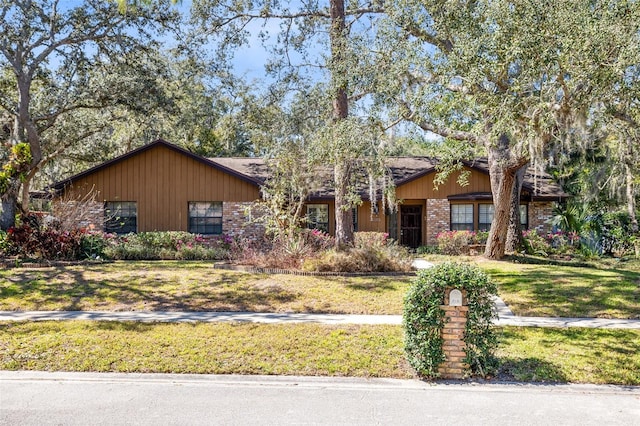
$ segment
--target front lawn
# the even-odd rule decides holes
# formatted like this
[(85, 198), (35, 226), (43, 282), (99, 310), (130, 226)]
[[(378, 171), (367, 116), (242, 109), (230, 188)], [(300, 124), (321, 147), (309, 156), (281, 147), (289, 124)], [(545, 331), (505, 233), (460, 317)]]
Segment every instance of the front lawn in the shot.
[(499, 294), (516, 315), (525, 316), (586, 317), (613, 318), (633, 318), (640, 319), (640, 273), (620, 267), (604, 269), (589, 267), (582, 267), (536, 264), (524, 264), (505, 261), (497, 262), (481, 261), (477, 264), (498, 282)]
[(619, 318), (640, 318), (640, 262), (636, 261), (623, 262), (607, 259), (595, 262), (589, 265), (575, 266), (568, 262), (551, 262), (546, 259), (526, 258), (517, 258), (500, 261), (490, 261), (478, 256), (463, 256), (453, 257), (437, 255), (424, 256), (432, 262), (454, 261), (472, 263), (483, 269), (497, 282), (500, 296), (515, 314), (522, 316), (584, 317)]
[[(309, 375), (408, 378), (414, 377), (404, 358), (402, 328), (398, 326), (332, 326), (316, 324), (165, 324), (70, 321), (66, 322), (0, 323), (0, 370), (196, 373)], [(498, 379), (534, 382), (571, 382), (640, 385), (640, 330), (544, 329), (506, 327), (498, 330), (500, 338)]]
[(210, 262), (146, 261), (114, 262), (114, 263), (34, 268), (16, 268), (0, 271), (0, 310), (100, 310), (237, 311), (272, 312), (313, 312), (359, 314), (401, 314), (402, 300), (411, 280), (411, 276), (343, 277), (322, 277), (255, 274), (213, 269)]

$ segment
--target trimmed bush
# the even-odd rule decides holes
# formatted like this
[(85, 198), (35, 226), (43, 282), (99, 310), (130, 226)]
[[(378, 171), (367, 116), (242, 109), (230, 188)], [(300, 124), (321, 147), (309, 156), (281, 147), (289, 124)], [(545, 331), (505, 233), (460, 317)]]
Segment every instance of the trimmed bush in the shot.
[(444, 325), (444, 312), (440, 307), (444, 302), (445, 288), (453, 288), (465, 291), (469, 307), (467, 324), (465, 328), (464, 339), (466, 345), (464, 361), (469, 365), (471, 375), (487, 376), (496, 367), (493, 352), (497, 345), (497, 339), (491, 325), (491, 320), (497, 317), (492, 299), (497, 293), (497, 288), (484, 272), (475, 266), (447, 262), (419, 272), (404, 300), (403, 324), (405, 331), (405, 350), (409, 363), (420, 376), (428, 378), (438, 377), (438, 367), (445, 359), (443, 348), (442, 332)]

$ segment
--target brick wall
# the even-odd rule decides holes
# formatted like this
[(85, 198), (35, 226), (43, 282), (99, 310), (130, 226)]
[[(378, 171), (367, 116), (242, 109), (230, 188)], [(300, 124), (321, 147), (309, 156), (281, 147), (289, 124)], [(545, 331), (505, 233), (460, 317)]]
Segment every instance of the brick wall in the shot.
[(86, 228), (98, 230), (104, 230), (104, 203), (95, 201), (56, 201), (52, 203), (52, 214), (60, 223), (62, 229), (67, 230), (82, 228)]
[(552, 227), (548, 221), (552, 218), (554, 205), (553, 202), (531, 202), (529, 205), (529, 229), (534, 229), (540, 233), (546, 233), (550, 231)]
[(426, 199), (426, 239), (426, 245), (437, 245), (436, 235), (443, 231), (448, 231), (450, 228), (450, 205), (447, 199)]
[(253, 222), (253, 219), (257, 213), (255, 210), (253, 202), (223, 202), (223, 233), (232, 236), (258, 236), (264, 233), (264, 228), (261, 224)]

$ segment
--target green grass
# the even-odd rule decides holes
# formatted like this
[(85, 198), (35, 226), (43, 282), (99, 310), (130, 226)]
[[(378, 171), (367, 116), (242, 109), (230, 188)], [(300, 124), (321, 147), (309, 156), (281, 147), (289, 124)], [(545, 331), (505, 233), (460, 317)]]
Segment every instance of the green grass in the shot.
[[(636, 261), (619, 261), (607, 259), (589, 265), (575, 266), (568, 262), (557, 262), (533, 258), (516, 258), (515, 260), (489, 261), (481, 257), (471, 257), (467, 256), (451, 257), (430, 255), (425, 257), (434, 263), (449, 260), (463, 262), (474, 263), (484, 270), (497, 282), (500, 296), (516, 315), (529, 316), (584, 317), (617, 318), (640, 318), (640, 263)], [(522, 263), (532, 261), (537, 263)]]
[(497, 354), (501, 362), (500, 373), (503, 377), (519, 381), (565, 382), (588, 383), (609, 383), (627, 385), (640, 385), (640, 330), (576, 329), (553, 329), (514, 327), (505, 327), (502, 332), (500, 349)]
[[(389, 277), (321, 277), (255, 274), (213, 269), (209, 262), (166, 262), (118, 262), (106, 264), (63, 266), (40, 268), (14, 268), (0, 271), (0, 310), (128, 310), (301, 312), (363, 314), (401, 314), (403, 298), (411, 282), (411, 276)], [(595, 267), (567, 266), (563, 264), (532, 264), (509, 261), (487, 261), (480, 257), (459, 257), (427, 256), (434, 261), (453, 260), (476, 263), (498, 282), (500, 296), (518, 316), (540, 316), (623, 318), (640, 318), (640, 269), (637, 262), (600, 263)]]
[(253, 324), (166, 324), (95, 322), (45, 322), (41, 323), (0, 323), (0, 369), (9, 370), (188, 373), (346, 376), (409, 378), (411, 374), (403, 358), (401, 329), (396, 326), (331, 326), (315, 324), (287, 324), (275, 325)]
[(640, 273), (622, 269), (602, 269), (583, 267), (511, 263), (511, 262), (487, 262), (478, 263), (498, 284), (500, 295), (516, 315), (527, 316), (589, 317), (612, 318), (640, 318)]
[[(402, 328), (398, 326), (332, 326), (313, 324), (163, 324), (71, 321), (65, 322), (0, 323), (0, 370), (17, 370), (247, 374), (313, 375), (336, 376), (409, 378), (414, 377), (404, 358)], [(640, 330), (547, 329), (506, 327), (499, 329), (501, 343), (497, 354), (500, 362), (497, 378), (530, 382), (571, 382), (640, 385)]]
[(323, 277), (253, 274), (213, 269), (210, 262), (195, 262), (159, 261), (155, 262), (118, 262), (103, 264), (64, 266), (40, 268), (16, 268), (0, 271), (0, 310), (156, 310), (288, 312), (315, 312), (361, 314), (399, 314), (402, 309), (402, 300), (411, 280), (410, 276), (356, 277)]

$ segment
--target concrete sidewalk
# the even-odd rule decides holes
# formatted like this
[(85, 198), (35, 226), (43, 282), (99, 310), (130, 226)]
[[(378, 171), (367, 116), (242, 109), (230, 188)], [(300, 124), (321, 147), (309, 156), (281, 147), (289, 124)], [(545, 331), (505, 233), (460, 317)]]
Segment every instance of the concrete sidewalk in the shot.
[[(265, 323), (318, 323), (339, 325), (340, 324), (382, 324), (399, 325), (403, 322), (401, 315), (354, 315), (332, 314), (290, 313), (221, 312), (179, 312), (157, 311), (133, 311), (119, 312), (97, 311), (0, 311), (0, 321), (27, 321), (72, 320), (127, 321), (152, 322), (242, 322)], [(499, 319), (494, 323), (499, 326), (515, 326), (561, 328), (575, 327), (613, 329), (635, 329), (640, 330), (640, 320), (630, 319), (582, 318), (528, 317), (521, 317), (513, 315), (499, 298), (496, 302), (499, 315)]]

